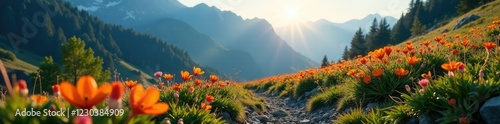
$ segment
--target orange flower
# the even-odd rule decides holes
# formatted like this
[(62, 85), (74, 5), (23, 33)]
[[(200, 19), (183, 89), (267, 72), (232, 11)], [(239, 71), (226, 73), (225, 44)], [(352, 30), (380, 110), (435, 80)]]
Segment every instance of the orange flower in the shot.
[(412, 51), (415, 47), (414, 46), (410, 44), (411, 45), (407, 45), (406, 48), (410, 51)]
[(470, 120), (466, 117), (460, 117), (459, 120), (459, 124), (469, 124), (470, 122)]
[(356, 74), (357, 70), (355, 69), (351, 69), (353, 70), (348, 71), (347, 75), (352, 76), (355, 74)]
[(174, 92), (175, 91), (179, 91), (181, 89), (181, 85), (179, 84), (174, 84), (173, 87)]
[(27, 84), (25, 80), (22, 79), (17, 81), (17, 86), (16, 84), (15, 90), (21, 94), (22, 96), (27, 97), (27, 96), (29, 92), (28, 87), (27, 89)]
[(371, 81), (371, 77), (368, 75), (367, 75), (363, 78), (363, 82), (368, 85), (368, 83), (369, 85)]
[(455, 38), (459, 39), (461, 35), (459, 34), (457, 34), (456, 33)]
[(405, 48), (402, 50), (403, 54), (405, 54), (406, 55), (409, 51), (407, 48)]
[(410, 71), (403, 69), (405, 68), (401, 68), (397, 69), (394, 71), (396, 75), (400, 78), (407, 75), (409, 72)]
[(82, 109), (89, 109), (93, 107), (94, 105), (98, 104), (104, 100), (112, 90), (112, 88), (110, 84), (104, 84), (97, 88), (97, 84), (95, 80), (92, 76), (83, 76), (81, 77), (80, 77), (76, 84), (76, 88), (72, 83), (65, 81), (60, 84), (61, 90), (61, 94), (66, 101), (75, 106)]
[(487, 42), (482, 45), (488, 50), (492, 49), (492, 48), (496, 47), (496, 44), (492, 42)]
[(205, 72), (200, 69), (202, 68), (197, 67), (193, 67), (193, 75), (196, 76), (204, 74)]
[(363, 64), (365, 64), (369, 61), (365, 58), (362, 58), (358, 60)]
[(378, 78), (382, 76), (384, 70), (381, 68), (377, 69), (376, 69), (372, 71), (372, 75)]
[(381, 60), (384, 58), (385, 54), (384, 49), (378, 49), (376, 50), (372, 53), (374, 57), (375, 57)]
[(461, 45), (464, 45), (462, 46), (467, 47), (470, 41), (469, 40), (465, 40), (461, 42)]
[(427, 72), (429, 73), (425, 73), (421, 75), (423, 78), (430, 80), (432, 80), (432, 75), (430, 71)]
[(452, 54), (455, 55), (460, 53), (460, 51), (456, 49), (454, 49), (453, 51), (452, 49)]
[(421, 61), (419, 60), (421, 59), (414, 56), (412, 57), (407, 57), (406, 60), (411, 66), (414, 66), (417, 62)]
[(168, 81), (172, 79), (173, 77), (173, 75), (171, 74), (164, 74), (163, 77)]
[(194, 92), (195, 88), (192, 86), (190, 86), (188, 90), (190, 91), (188, 92), (192, 92), (190, 93)]
[(122, 83), (118, 82), (114, 82), (110, 85), (112, 86), (112, 90), (110, 98), (113, 99), (118, 100), (116, 99), (121, 99), (123, 94), (124, 87)]
[(214, 97), (210, 95), (206, 95), (205, 100), (206, 103), (209, 104), (212, 102), (214, 101), (212, 100), (216, 99)]
[(137, 81), (129, 80), (130, 81), (126, 81), (125, 84), (129, 89), (133, 89), (132, 88), (137, 85)]
[(441, 38), (443, 37), (437, 36), (433, 39), (437, 42), (439, 42), (443, 39)]
[(55, 84), (57, 85), (53, 85), (52, 87), (53, 93), (55, 96), (59, 96), (60, 94), (60, 89), (59, 85)]
[(215, 75), (210, 75), (210, 80), (213, 84), (214, 83), (217, 81), (218, 81), (218, 77)]
[(140, 84), (138, 84), (138, 85), (134, 87), (130, 93), (130, 106), (132, 110), (132, 117), (136, 115), (142, 114), (146, 114), (157, 115), (162, 114), (168, 111), (169, 110), (169, 106), (167, 103), (159, 102), (158, 101), (160, 97), (160, 93), (157, 89), (153, 87), (149, 87), (144, 92), (144, 87)]
[(224, 82), (220, 81), (218, 83), (219, 88), (226, 86), (226, 84)]
[(430, 43), (430, 41), (426, 40), (428, 41), (424, 41), (422, 44), (427, 47), (428, 47), (428, 46)]
[(365, 73), (361, 71), (362, 72), (358, 72), (356, 75), (356, 77), (359, 77), (360, 78), (365, 76)]
[(209, 110), (213, 107), (210, 105), (208, 105), (204, 103), (201, 103), (201, 109), (204, 110)]
[(390, 55), (392, 51), (392, 47), (391, 46), (387, 46), (383, 48), (385, 49), (384, 50), (387, 56), (391, 56)]
[(195, 85), (200, 86), (202, 83), (202, 81), (198, 79), (197, 78), (194, 82)]
[(183, 81), (184, 82), (185, 82), (193, 77), (193, 75), (190, 75), (188, 71), (181, 71), (181, 77)]
[(446, 63), (441, 65), (442, 68), (450, 72), (454, 72), (455, 71), (463, 64), (462, 62), (458, 62), (452, 61), (453, 62)]
[(47, 100), (48, 102), (48, 98), (46, 96), (38, 95), (32, 95), (31, 98), (32, 102), (36, 105), (41, 105), (45, 103)]

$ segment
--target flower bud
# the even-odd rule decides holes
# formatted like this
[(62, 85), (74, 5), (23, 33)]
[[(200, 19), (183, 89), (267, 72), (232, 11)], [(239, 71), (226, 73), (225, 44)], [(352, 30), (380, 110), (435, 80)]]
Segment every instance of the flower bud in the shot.
[(27, 84), (25, 80), (22, 79), (17, 81), (17, 86), (19, 90), (19, 92), (23, 97), (27, 97), (29, 92), (28, 87), (27, 89)]
[(73, 124), (90, 124), (94, 123), (92, 121), (92, 117), (88, 116), (76, 116), (73, 121)]
[(112, 85), (112, 90), (109, 101), (109, 108), (112, 109), (121, 109), (122, 107), (122, 99), (124, 88), (123, 84), (120, 82), (113, 82)]
[(405, 87), (406, 91), (411, 92), (411, 89), (409, 85), (405, 85)]

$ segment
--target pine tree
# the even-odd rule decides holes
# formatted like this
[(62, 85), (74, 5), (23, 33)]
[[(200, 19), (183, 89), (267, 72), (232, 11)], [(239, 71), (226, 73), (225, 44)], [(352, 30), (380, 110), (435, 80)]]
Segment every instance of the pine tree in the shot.
[[(52, 56), (46, 56), (42, 62), (40, 63), (38, 71), (41, 78), (42, 86), (43, 84), (42, 91), (51, 93), (51, 86), (57, 84), (58, 82), (58, 76), (61, 76), (61, 71), (58, 65), (53, 62), (53, 60)], [(34, 75), (32, 76), (37, 76), (35, 75)], [(32, 78), (37, 78), (35, 77), (34, 77)], [(59, 81), (61, 81), (60, 79)]]
[(411, 36), (411, 33), (407, 27), (402, 20), (404, 20), (406, 19), (405, 15), (402, 14), (399, 21), (393, 26), (391, 33), (391, 44), (397, 44), (402, 42), (407, 39)]
[(383, 47), (389, 44), (390, 42), (391, 32), (391, 28), (390, 30), (389, 25), (384, 18), (380, 22), (379, 26), (378, 24), (378, 29), (376, 33), (373, 44), (372, 42), (372, 47), (375, 49)]
[(373, 21), (371, 26), (370, 29), (369, 33), (366, 36), (366, 44), (368, 51), (370, 51), (376, 48), (373, 47), (374, 42), (376, 42), (375, 39), (376, 41), (375, 37), (378, 31), (378, 25), (376, 17)]
[(349, 50), (349, 54), (348, 58), (355, 57), (353, 56), (359, 55), (363, 55), (367, 53), (368, 52), (366, 44), (366, 40), (362, 30), (360, 27), (356, 32), (351, 42), (351, 46)]
[(63, 59), (62, 61), (64, 69), (63, 76), (65, 80), (73, 81), (75, 83), (80, 76), (89, 75), (94, 77), (98, 83), (104, 82), (110, 78), (110, 70), (103, 71), (103, 59), (99, 57), (94, 57), (94, 51), (90, 48), (85, 50), (85, 43), (79, 38), (73, 36), (65, 43), (61, 44), (61, 50)]
[(344, 49), (342, 57), (343, 60), (348, 60), (346, 59), (350, 58), (350, 54), (348, 50), (348, 49), (347, 45)]
[(325, 67), (329, 66), (329, 62), (326, 55), (325, 55), (322, 61), (321, 67)]
[(420, 34), (424, 33), (425, 29), (426, 29), (424, 25), (422, 25), (418, 19), (419, 18), (414, 18), (413, 24), (411, 29), (411, 33), (413, 37), (415, 36), (422, 35)]

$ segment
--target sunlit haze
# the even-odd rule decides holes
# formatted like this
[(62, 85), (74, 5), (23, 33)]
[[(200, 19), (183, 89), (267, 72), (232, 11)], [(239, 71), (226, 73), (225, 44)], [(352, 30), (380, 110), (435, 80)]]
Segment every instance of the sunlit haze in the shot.
[(201, 3), (204, 3), (210, 6), (214, 6), (223, 10), (230, 10), (246, 19), (256, 18), (263, 18), (270, 22), (273, 26), (277, 27), (293, 23), (309, 21), (316, 21), (320, 19), (326, 19), (332, 22), (344, 22), (353, 19), (359, 19), (371, 14), (377, 13), (383, 16), (392, 16), (398, 19), (402, 13), (408, 8), (410, 0), (357, 0), (353, 1), (349, 0), (277, 0), (245, 0), (247, 1), (239, 0), (178, 0), (185, 5), (191, 7)]

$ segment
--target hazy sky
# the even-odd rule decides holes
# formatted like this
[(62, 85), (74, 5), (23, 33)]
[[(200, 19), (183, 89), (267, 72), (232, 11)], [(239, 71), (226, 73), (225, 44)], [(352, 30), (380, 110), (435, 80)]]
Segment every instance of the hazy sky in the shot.
[(220, 9), (233, 11), (244, 18), (252, 18), (256, 17), (265, 19), (275, 26), (280, 26), (296, 22), (311, 21), (315, 21), (321, 19), (326, 19), (333, 22), (344, 22), (353, 19), (361, 19), (369, 14), (378, 13), (384, 16), (392, 16), (396, 18), (399, 18), (402, 12), (408, 8), (410, 0), (178, 0), (183, 4), (189, 7), (195, 6), (200, 3), (205, 3), (210, 6), (215, 6)]

